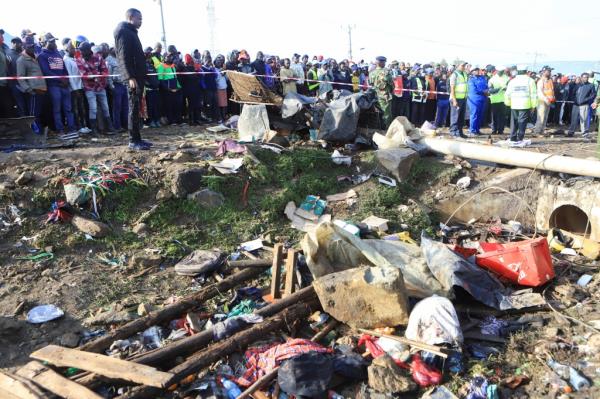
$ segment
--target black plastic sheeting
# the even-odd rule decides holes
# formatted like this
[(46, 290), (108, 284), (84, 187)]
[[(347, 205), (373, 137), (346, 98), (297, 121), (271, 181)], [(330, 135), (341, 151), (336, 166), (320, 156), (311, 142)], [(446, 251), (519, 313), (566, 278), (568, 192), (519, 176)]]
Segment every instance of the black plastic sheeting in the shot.
[(320, 126), (318, 139), (336, 142), (354, 142), (357, 136), (357, 128), (361, 110), (365, 110), (371, 108), (377, 99), (373, 92), (353, 93), (343, 90), (335, 94), (334, 100), (329, 103), (325, 112)]
[(441, 283), (444, 288), (448, 290), (455, 286), (461, 287), (473, 297), (480, 302), (495, 309), (504, 310), (513, 308), (509, 298), (511, 291), (504, 286), (498, 279), (483, 269), (465, 259), (451, 250), (444, 244), (430, 239), (424, 234), (421, 235), (421, 248), (429, 269), (437, 280)]

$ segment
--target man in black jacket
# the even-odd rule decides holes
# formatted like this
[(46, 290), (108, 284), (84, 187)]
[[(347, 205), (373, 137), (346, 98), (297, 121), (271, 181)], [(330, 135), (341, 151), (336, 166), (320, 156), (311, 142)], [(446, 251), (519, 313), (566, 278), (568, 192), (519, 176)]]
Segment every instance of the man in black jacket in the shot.
[(581, 132), (585, 137), (588, 133), (588, 116), (591, 104), (595, 98), (596, 95), (594, 85), (588, 82), (589, 77), (588, 73), (583, 73), (581, 76), (581, 83), (577, 85), (575, 93), (574, 103), (571, 115), (571, 123), (568, 132), (569, 137), (573, 136), (578, 124), (580, 125)]
[(116, 54), (119, 65), (122, 72), (122, 77), (124, 81), (128, 82), (128, 96), (129, 104), (128, 127), (130, 138), (129, 148), (136, 150), (148, 150), (153, 144), (142, 139), (140, 133), (142, 122), (140, 115), (140, 104), (143, 93), (146, 70), (146, 61), (141, 43), (138, 37), (138, 30), (142, 23), (142, 15), (140, 11), (132, 8), (127, 10), (125, 15), (126, 21), (119, 23), (114, 33)]

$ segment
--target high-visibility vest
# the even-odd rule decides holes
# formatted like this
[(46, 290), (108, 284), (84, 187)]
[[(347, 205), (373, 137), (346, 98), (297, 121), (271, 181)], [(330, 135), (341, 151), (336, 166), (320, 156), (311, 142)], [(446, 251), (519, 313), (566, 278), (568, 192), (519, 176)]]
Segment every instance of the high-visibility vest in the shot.
[(538, 102), (536, 83), (528, 75), (517, 75), (508, 83), (505, 95), (505, 104), (515, 110), (525, 110), (535, 108)]
[(454, 92), (456, 100), (457, 99), (462, 99), (466, 98), (467, 94), (467, 77), (465, 73), (463, 72), (455, 71), (454, 74), (456, 74), (456, 82), (454, 88)]
[(403, 77), (400, 75), (399, 75), (395, 77), (393, 81), (394, 83), (394, 89), (393, 94), (397, 96), (397, 97), (401, 97), (403, 94)]
[(543, 93), (544, 95), (549, 101), (551, 103), (555, 102), (554, 89), (553, 83), (551, 79), (546, 79), (543, 83)]
[[(310, 69), (307, 73), (307, 79), (310, 80), (318, 80), (318, 76), (317, 72), (312, 69)], [(319, 86), (319, 82), (308, 82), (308, 89), (312, 91), (313, 90), (318, 90)]]
[(505, 92), (509, 79), (509, 77), (505, 75), (501, 76), (497, 74), (492, 76), (489, 82), (489, 86), (494, 89), (500, 89), (499, 91), (493, 94), (490, 94), (490, 101), (492, 104), (504, 102), (505, 96)]

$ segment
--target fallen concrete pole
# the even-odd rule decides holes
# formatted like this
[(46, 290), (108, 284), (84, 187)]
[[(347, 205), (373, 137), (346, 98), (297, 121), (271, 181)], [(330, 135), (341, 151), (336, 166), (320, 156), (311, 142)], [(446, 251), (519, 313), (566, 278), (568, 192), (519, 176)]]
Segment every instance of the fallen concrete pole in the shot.
[(506, 165), (578, 175), (600, 178), (600, 161), (545, 153), (541, 153), (518, 149), (470, 143), (451, 139), (431, 138), (422, 138), (418, 142), (426, 146), (431, 151), (443, 154), (484, 161), (493, 162)]

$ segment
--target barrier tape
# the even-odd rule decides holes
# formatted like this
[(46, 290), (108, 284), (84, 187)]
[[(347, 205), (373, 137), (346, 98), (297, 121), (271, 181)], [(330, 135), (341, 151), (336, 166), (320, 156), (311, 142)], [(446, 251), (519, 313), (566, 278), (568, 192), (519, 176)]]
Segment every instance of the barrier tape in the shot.
[[(112, 77), (121, 77), (117, 74), (99, 74), (95, 75), (87, 75), (83, 76), (79, 75), (43, 76), (19, 77), (0, 77), (0, 81), (5, 80), (25, 80), (48, 79), (71, 79), (69, 78), (80, 79), (105, 78)], [(334, 82), (291, 77), (281, 78), (280, 76), (272, 75), (244, 74), (242, 74), (258, 77), (275, 79), (300, 81), (312, 83), (329, 83), (333, 85), (344, 86), (350, 86), (354, 87), (353, 83)], [(227, 72), (227, 71), (216, 72), (200, 71), (188, 72), (172, 72), (160, 74), (158, 73), (150, 73), (146, 76), (171, 75), (202, 75), (217, 74)], [(402, 91), (409, 92), (416, 92), (421, 93), (424, 95), (434, 94), (449, 95), (449, 92), (432, 91), (409, 89), (403, 88)], [(359, 84), (359, 89), (372, 88), (375, 86)], [(574, 103), (574, 101), (569, 101), (559, 100), (554, 103)]]

